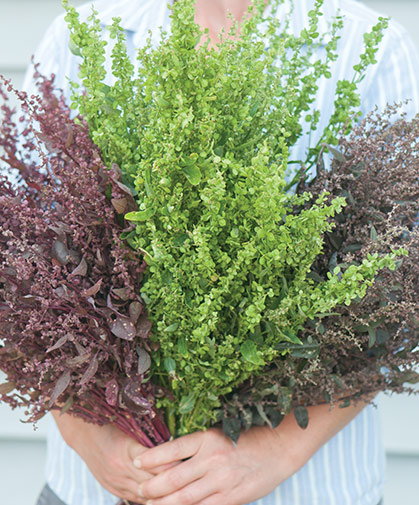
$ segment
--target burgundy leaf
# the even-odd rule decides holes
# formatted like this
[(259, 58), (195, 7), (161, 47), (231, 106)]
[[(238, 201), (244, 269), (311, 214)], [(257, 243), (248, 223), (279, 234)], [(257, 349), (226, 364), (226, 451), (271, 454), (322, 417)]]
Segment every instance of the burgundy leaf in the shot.
[(60, 413), (63, 414), (70, 410), (74, 403), (74, 398), (73, 396), (69, 396), (61, 409)]
[(67, 233), (71, 233), (71, 227), (67, 224), (63, 222), (59, 221), (55, 221), (54, 224), (49, 225), (49, 228), (54, 231), (57, 235), (64, 235)]
[(127, 318), (123, 316), (118, 316), (116, 320), (112, 322), (110, 328), (112, 333), (116, 336), (122, 339), (127, 340), (133, 340), (136, 335), (136, 329), (133, 323)]
[(92, 359), (89, 365), (85, 371), (81, 379), (79, 385), (83, 385), (89, 382), (97, 372), (99, 363), (97, 355), (97, 353)]
[(65, 147), (68, 149), (70, 147), (74, 140), (74, 134), (72, 126), (69, 123), (67, 126), (67, 137), (65, 143)]
[(85, 347), (83, 347), (77, 340), (73, 342), (79, 355), (84, 355), (88, 352)]
[(111, 202), (115, 210), (118, 214), (125, 214), (126, 210), (127, 210), (128, 204), (127, 198), (123, 197), (124, 198), (115, 198), (111, 199)]
[(138, 319), (140, 316), (143, 310), (143, 306), (140, 302), (134, 301), (129, 305), (129, 315), (130, 319), (134, 324), (137, 323)]
[(130, 188), (124, 184), (120, 182), (116, 181), (115, 180), (116, 185), (125, 193), (129, 194), (127, 195), (132, 195), (132, 192)]
[(136, 327), (137, 329), (136, 336), (142, 338), (148, 338), (150, 332), (152, 327), (152, 323), (149, 320), (146, 314), (142, 314), (137, 323)]
[(65, 334), (67, 335), (62, 336), (54, 345), (48, 348), (46, 352), (48, 353), (60, 348), (61, 347), (69, 340), (70, 335), (69, 334)]
[(111, 170), (109, 170), (109, 177), (110, 177), (112, 181), (116, 182), (117, 181), (121, 181), (122, 179), (122, 173), (121, 169), (117, 163), (112, 163), (111, 168)]
[(60, 377), (57, 381), (54, 388), (49, 401), (49, 408), (50, 408), (66, 389), (69, 386), (71, 378), (71, 372), (67, 369)]
[(97, 248), (96, 255), (97, 261), (99, 266), (100, 266), (104, 267), (106, 264), (105, 260), (104, 260), (102, 252), (98, 249)]
[(146, 350), (142, 349), (137, 346), (137, 352), (139, 356), (138, 361), (138, 374), (141, 375), (145, 374), (149, 369), (151, 364), (151, 359), (149, 354)]
[(70, 367), (75, 367), (84, 363), (90, 359), (91, 355), (89, 352), (86, 352), (82, 354), (81, 355), (66, 359), (66, 364)]
[(128, 293), (126, 288), (115, 288), (113, 289), (112, 290), (112, 294), (124, 301), (128, 300)]
[(62, 286), (58, 286), (54, 291), (55, 295), (59, 298), (71, 298), (71, 296), (69, 292), (67, 287), (64, 285), (60, 285)]
[(51, 249), (51, 254), (52, 258), (56, 260), (59, 264), (63, 265), (67, 264), (70, 258), (69, 255), (69, 251), (67, 247), (62, 241), (58, 240), (56, 240), (53, 245)]
[(71, 272), (70, 276), (85, 276), (87, 273), (88, 266), (86, 261), (83, 257), (82, 259), (78, 266)]
[(113, 303), (112, 298), (109, 293), (106, 300), (106, 306), (110, 309), (118, 316), (124, 317), (123, 315), (118, 312), (117, 308)]
[(106, 384), (106, 388), (105, 392), (106, 398), (107, 403), (113, 407), (115, 407), (117, 404), (119, 389), (118, 383), (117, 383), (116, 379), (112, 379)]
[(78, 264), (81, 260), (81, 256), (79, 252), (72, 249), (70, 249), (69, 252), (69, 262), (73, 263), (74, 264)]
[(82, 296), (86, 297), (90, 297), (93, 296), (98, 293), (101, 287), (102, 283), (102, 279), (99, 279), (94, 285), (87, 289), (82, 292)]
[(140, 380), (133, 379), (128, 382), (124, 388), (123, 392), (126, 399), (130, 400), (132, 402), (136, 405), (144, 409), (149, 409), (153, 407), (149, 400), (145, 398), (143, 389)]
[(12, 382), (5, 382), (7, 383), (0, 384), (0, 395), (4, 395), (8, 394), (14, 390), (16, 385)]

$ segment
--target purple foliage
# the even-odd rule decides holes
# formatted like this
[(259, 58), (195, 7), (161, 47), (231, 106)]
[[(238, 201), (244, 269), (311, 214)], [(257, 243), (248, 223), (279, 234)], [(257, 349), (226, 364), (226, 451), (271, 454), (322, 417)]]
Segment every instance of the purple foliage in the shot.
[(53, 81), (37, 76), (41, 98), (18, 93), (4, 80), (7, 89), (16, 93), (21, 102), (22, 114), (17, 127), (4, 90), (0, 90), (4, 101), (0, 137), (2, 168), (18, 174), (19, 184), (14, 186), (0, 174), (0, 368), (7, 376), (7, 383), (0, 385), (0, 399), (13, 407), (26, 406), (30, 421), (37, 421), (48, 409), (59, 408), (98, 424), (112, 422), (144, 445), (151, 446), (168, 439), (170, 434), (154, 408), (156, 395), (163, 394), (152, 385), (148, 377), (152, 351), (148, 337), (151, 328), (143, 302), (139, 295), (145, 263), (140, 255), (129, 248), (120, 238), (126, 224), (120, 215), (137, 207), (129, 189), (122, 183), (120, 171), (116, 165), (106, 172), (97, 147), (91, 142), (86, 124), (80, 120), (73, 120), (63, 98), (54, 94)]

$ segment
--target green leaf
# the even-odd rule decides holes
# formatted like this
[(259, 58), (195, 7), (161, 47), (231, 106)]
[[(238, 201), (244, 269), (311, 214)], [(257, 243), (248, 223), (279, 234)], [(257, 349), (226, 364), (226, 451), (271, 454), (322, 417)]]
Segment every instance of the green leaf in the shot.
[(178, 351), (182, 356), (186, 357), (188, 354), (188, 350), (186, 342), (184, 337), (182, 336), (181, 336), (178, 341), (177, 348), (178, 346)]
[(337, 161), (341, 163), (345, 163), (346, 161), (346, 159), (344, 155), (335, 147), (329, 144), (324, 144), (325, 146), (330, 152)]
[(155, 98), (156, 103), (159, 105), (159, 106), (164, 108), (170, 105), (169, 101), (166, 100), (166, 99), (159, 95), (155, 96)]
[(307, 276), (309, 278), (317, 282), (321, 283), (325, 282), (324, 278), (320, 276), (317, 272), (313, 271), (310, 271)]
[(326, 403), (330, 403), (331, 401), (331, 396), (325, 389), (323, 392), (323, 397)]
[(185, 166), (182, 169), (186, 177), (191, 184), (195, 186), (199, 184), (201, 180), (201, 172), (198, 166), (194, 164), (195, 165), (191, 165)]
[(176, 363), (173, 358), (167, 357), (164, 360), (164, 367), (166, 371), (170, 374), (173, 374), (176, 370)]
[(149, 219), (154, 215), (155, 209), (151, 208), (147, 209), (148, 210), (130, 212), (125, 215), (125, 219), (129, 221), (135, 221), (133, 222), (141, 221), (145, 221)]
[(404, 372), (401, 377), (402, 381), (410, 384), (415, 384), (419, 383), (419, 373), (418, 373), (414, 371), (406, 371), (408, 372)]
[(376, 342), (376, 328), (375, 328), (371, 326), (371, 327), (368, 328), (369, 340), (368, 344), (369, 348), (372, 348)]
[(178, 235), (173, 239), (173, 245), (177, 247), (179, 247), (183, 246), (186, 241), (189, 237), (188, 234), (184, 233), (182, 233)]
[(341, 378), (338, 376), (334, 374), (331, 374), (331, 376), (333, 380), (340, 389), (342, 389), (344, 388), (344, 384)]
[(276, 428), (281, 423), (284, 418), (284, 415), (277, 408), (269, 407), (266, 410), (267, 415), (270, 421), (272, 428)]
[(252, 427), (253, 423), (253, 416), (252, 412), (248, 407), (247, 409), (243, 409), (240, 413), (240, 419), (242, 427), (246, 430), (246, 431)]
[(292, 401), (292, 392), (289, 388), (285, 387), (282, 387), (278, 395), (277, 400), (278, 406), (281, 411), (286, 414), (290, 413)]
[(137, 235), (135, 230), (131, 230), (133, 231), (125, 232), (121, 233), (120, 237), (122, 241), (123, 240), (128, 240), (133, 238)]
[(314, 344), (291, 345), (289, 348), (291, 355), (296, 358), (313, 359), (319, 354), (320, 347), (318, 343), (313, 343)]
[(356, 332), (365, 333), (369, 331), (370, 326), (362, 324), (360, 325), (356, 325), (354, 328), (354, 329)]
[(151, 167), (147, 167), (145, 171), (145, 187), (147, 196), (150, 196), (152, 193), (152, 189), (151, 174), (152, 170)]
[(263, 365), (264, 363), (263, 359), (260, 356), (260, 354), (254, 341), (250, 340), (246, 340), (240, 347), (241, 354), (245, 360), (255, 365)]
[(164, 331), (169, 333), (173, 332), (177, 330), (179, 326), (179, 323), (174, 323), (166, 327)]
[[(161, 279), (163, 284), (167, 286), (169, 286), (172, 284), (173, 280), (173, 275), (170, 270), (165, 270), (162, 274)], [(166, 331), (168, 331), (167, 329)]]
[(273, 427), (270, 420), (261, 403), (257, 403), (256, 406), (257, 411), (259, 415), (266, 425), (267, 425), (271, 428)]
[(76, 45), (72, 39), (71, 37), (69, 43), (69, 48), (71, 53), (76, 56), (82, 56), (82, 54), (79, 46)]
[(235, 444), (238, 440), (240, 435), (241, 424), (239, 419), (237, 418), (223, 418), (222, 425), (222, 429), (226, 436), (229, 437)]
[(326, 234), (326, 235), (331, 244), (335, 250), (339, 251), (343, 242), (343, 237), (341, 237), (338, 233), (334, 232), (330, 232)]
[(377, 233), (376, 229), (372, 224), (371, 226), (370, 233), (370, 237), (373, 242), (377, 241)]
[(181, 414), (185, 414), (189, 413), (193, 410), (195, 403), (195, 398), (193, 394), (192, 393), (190, 394), (182, 397), (180, 402), (179, 409), (179, 413)]
[(350, 406), (351, 404), (351, 400), (349, 399), (344, 399), (344, 401), (343, 399), (339, 405), (340, 408), (346, 408)]
[(281, 336), (288, 342), (290, 342), (296, 344), (302, 345), (303, 343), (297, 336), (294, 332), (288, 329), (285, 330), (281, 331), (280, 332)]
[(358, 244), (354, 243), (355, 244), (351, 244), (345, 247), (342, 251), (344, 253), (354, 252), (358, 251), (362, 249), (362, 244)]
[(307, 428), (309, 420), (309, 416), (308, 412), (306, 408), (302, 406), (299, 406), (295, 408), (294, 413), (295, 418), (299, 426), (303, 429)]
[(391, 336), (389, 331), (382, 329), (377, 329), (376, 334), (376, 343), (380, 345), (381, 344), (385, 343), (390, 337)]

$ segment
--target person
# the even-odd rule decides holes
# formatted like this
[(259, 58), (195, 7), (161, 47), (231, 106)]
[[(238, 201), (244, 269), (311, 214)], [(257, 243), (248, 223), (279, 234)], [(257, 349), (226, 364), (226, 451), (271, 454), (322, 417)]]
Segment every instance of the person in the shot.
[[(53, 413), (54, 420), (48, 438), (46, 484), (37, 505), (112, 505), (120, 498), (147, 505), (242, 505), (252, 502), (262, 505), (377, 505), (383, 496), (384, 458), (377, 409), (360, 403), (344, 409), (331, 409), (326, 404), (309, 407), (310, 422), (306, 430), (301, 430), (290, 413), (277, 428), (254, 427), (242, 434), (236, 446), (216, 428), (187, 435), (152, 449), (145, 449), (111, 425), (99, 427), (66, 414)], [(419, 60), (414, 47), (405, 31), (395, 23), (391, 23), (380, 46), (377, 56), (378, 63), (370, 68), (360, 87), (363, 112), (407, 99), (411, 100), (405, 107), (409, 115), (417, 112), (419, 104)], [(363, 46), (363, 35), (377, 20), (377, 14), (355, 0), (324, 0), (319, 28), (321, 33), (327, 32), (328, 23), (339, 10), (345, 22), (338, 45), (339, 58), (332, 66), (332, 79), (322, 82), (314, 105), (321, 113), (319, 132), (325, 126), (333, 108), (334, 89), (338, 78), (351, 78)], [(128, 50), (134, 61), (135, 49), (144, 44), (151, 29), (153, 44), (159, 43), (159, 26), (166, 30), (170, 27), (170, 13), (165, 0), (100, 0), (94, 4), (104, 28), (103, 36), (106, 41), (110, 38), (105, 28), (114, 16), (119, 16), (126, 34)], [(51, 25), (35, 55), (43, 75), (56, 74), (56, 85), (62, 88), (68, 98), (70, 91), (68, 79), (77, 80), (78, 60), (68, 49), (68, 32), (62, 15)], [(228, 28), (230, 10), (236, 20), (241, 20), (251, 0), (196, 0), (196, 20), (202, 27), (206, 27), (214, 45), (222, 28)], [(314, 0), (297, 0), (290, 19), (290, 30), (297, 34), (308, 23), (307, 14), (314, 4)], [(308, 138), (303, 136), (294, 149), (293, 155), (301, 159), (308, 146)], [(285, 0), (276, 14), (283, 17), (289, 10), (290, 2)], [(30, 69), (25, 80), (25, 90), (34, 91)], [(84, 19), (91, 13), (87, 3), (78, 10)]]

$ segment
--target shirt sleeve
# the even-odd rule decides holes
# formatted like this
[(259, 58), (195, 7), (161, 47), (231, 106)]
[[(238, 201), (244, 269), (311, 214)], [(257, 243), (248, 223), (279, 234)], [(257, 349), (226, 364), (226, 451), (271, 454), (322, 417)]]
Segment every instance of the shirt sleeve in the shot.
[[(39, 72), (44, 76), (48, 78), (53, 74), (55, 75), (55, 83), (56, 87), (63, 90), (65, 96), (69, 96), (70, 90), (69, 79), (73, 80), (77, 77), (78, 69), (78, 63), (74, 61), (76, 57), (71, 53), (68, 46), (69, 42), (69, 31), (64, 18), (63, 14), (54, 20), (45, 33), (40, 44), (36, 50), (33, 58), (33, 62), (39, 65)], [(37, 94), (36, 84), (34, 78), (34, 69), (33, 65), (29, 65), (26, 71), (23, 83), (23, 89), (30, 94)]]
[(369, 76), (362, 102), (363, 112), (371, 111), (376, 105), (380, 109), (385, 108), (387, 104), (402, 103), (408, 99), (408, 103), (403, 105), (402, 109), (407, 113), (408, 117), (412, 117), (419, 112), (419, 56), (416, 48), (407, 31), (397, 23), (392, 21), (384, 37), (377, 55), (377, 64), (374, 71)]

